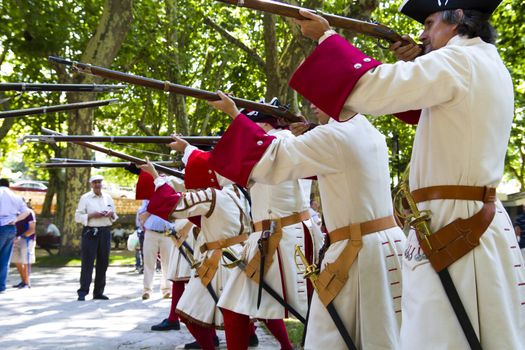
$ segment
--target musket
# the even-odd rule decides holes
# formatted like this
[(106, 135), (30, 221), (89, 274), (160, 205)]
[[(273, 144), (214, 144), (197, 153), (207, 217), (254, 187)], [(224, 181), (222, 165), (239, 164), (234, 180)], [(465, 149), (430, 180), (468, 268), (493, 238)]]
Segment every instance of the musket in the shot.
[[(112, 150), (108, 148), (86, 142), (76, 141), (78, 142), (72, 142), (85, 147), (97, 151), (125, 160), (132, 162), (136, 164), (146, 164), (146, 161), (140, 158), (136, 157), (123, 153)], [(181, 172), (176, 170), (157, 163), (152, 163), (157, 170), (166, 174), (175, 176), (182, 179), (184, 178), (184, 174)], [(52, 135), (62, 135), (62, 134), (52, 130), (42, 127), (41, 129), (44, 133)]]
[[(30, 141), (47, 142), (74, 142), (78, 141), (93, 142), (124, 143), (141, 143), (168, 144), (175, 141), (172, 137), (168, 136), (107, 136), (85, 135), (25, 135), (22, 139)], [(220, 136), (177, 136), (193, 145), (214, 145), (220, 140)]]
[[(48, 59), (53, 62), (70, 66), (76, 71), (119, 81), (135, 85), (164, 91), (210, 101), (218, 101), (220, 98), (217, 93), (184, 86), (167, 81), (163, 81), (116, 71), (101, 67), (74, 61), (67, 60), (59, 57), (49, 56)], [(230, 96), (237, 106), (257, 111), (283, 119), (290, 123), (295, 122), (305, 122), (304, 117), (294, 114), (289, 110), (283, 106), (278, 107), (269, 104), (261, 103)]]
[(384, 25), (331, 14), (323, 13), (323, 12), (292, 5), (286, 3), (269, 0), (215, 0), (228, 4), (258, 10), (269, 13), (302, 20), (307, 19), (300, 14), (299, 10), (304, 10), (321, 16), (325, 18), (331, 26), (348, 30), (376, 38), (386, 40), (391, 43), (400, 41), (406, 44), (410, 43), (390, 28)]
[[(129, 162), (92, 162), (87, 161), (85, 162), (56, 162), (40, 163), (36, 164), (37, 167), (46, 168), (87, 168), (91, 167), (98, 168), (124, 168), (130, 166), (135, 163)], [(173, 166), (178, 166), (173, 162), (162, 163), (165, 164), (169, 164)], [(157, 164), (160, 162), (156, 162)]]
[(50, 163), (37, 163), (36, 166), (42, 168), (86, 168), (90, 167), (99, 168), (105, 167), (106, 168), (120, 168), (128, 166), (133, 163), (129, 162), (52, 162)]
[(28, 115), (41, 114), (45, 114), (53, 112), (58, 112), (70, 110), (74, 110), (104, 106), (118, 102), (118, 99), (108, 99), (110, 100), (93, 101), (65, 104), (23, 109), (3, 111), (0, 112), (0, 118), (5, 118), (23, 116)]
[(90, 84), (63, 84), (41, 83), (0, 83), (0, 91), (48, 91), (71, 92), (106, 92), (126, 88), (126, 85)]
[[(332, 301), (327, 305), (325, 306), (334, 323), (345, 343), (349, 350), (353, 350), (357, 349), (348, 332)], [(309, 278), (317, 293), (319, 293), (317, 282), (319, 274), (319, 268), (314, 264), (309, 264), (307, 259), (302, 252), (299, 246), (295, 246), (295, 256), (298, 256), (305, 267), (305, 269), (302, 273), (304, 278)], [(299, 272), (300, 270), (298, 265), (297, 268)], [(297, 263), (294, 258), (296, 265)], [(305, 332), (306, 335), (306, 329)]]
[[(302, 323), (306, 325), (306, 320), (294, 307), (289, 304), (269, 285), (263, 280), (261, 280), (261, 284), (263, 289), (273, 298), (286, 309), (298, 320)], [(222, 253), (223, 257), (229, 260), (230, 262), (227, 267), (239, 267), (244, 272), (246, 268), (246, 263), (242, 260), (237, 258), (231, 250), (227, 249), (223, 249)]]
[[(65, 163), (91, 163), (96, 162), (100, 163), (100, 162), (93, 160), (82, 159), (62, 158), (50, 158), (48, 161), (52, 163), (58, 163), (56, 162)], [(167, 161), (154, 161), (155, 163), (170, 166), (179, 166), (180, 162), (169, 160)], [(135, 163), (129, 162), (115, 162), (113, 163), (120, 164), (126, 164), (130, 165)]]

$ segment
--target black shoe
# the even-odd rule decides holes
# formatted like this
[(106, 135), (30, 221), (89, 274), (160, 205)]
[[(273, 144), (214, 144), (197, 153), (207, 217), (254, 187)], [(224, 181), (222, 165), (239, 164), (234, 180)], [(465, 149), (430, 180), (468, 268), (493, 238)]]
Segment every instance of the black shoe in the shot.
[(151, 330), (154, 331), (161, 331), (176, 330), (180, 330), (180, 325), (179, 321), (171, 322), (168, 321), (168, 319), (164, 319), (163, 321), (158, 324), (151, 326)]
[(78, 299), (76, 300), (81, 301), (85, 301), (85, 295), (78, 295)]
[[(185, 344), (184, 347), (184, 349), (203, 349), (197, 341), (193, 341), (195, 342)], [(214, 336), (214, 344), (217, 348), (219, 345), (219, 340), (218, 336)]]
[(256, 334), (254, 334), (249, 337), (249, 341), (248, 346), (251, 347), (257, 347), (259, 345), (259, 341), (258, 338)]
[(110, 299), (106, 296), (102, 294), (101, 295), (97, 295), (93, 296), (93, 299), (104, 300), (108, 300)]
[(21, 283), (23, 284), (18, 284), (20, 285), (16, 288), (20, 289), (31, 288), (31, 286), (30, 285), (23, 282)]
[(19, 288), (23, 285), (26, 284), (22, 281), (17, 284), (12, 286), (14, 288)]

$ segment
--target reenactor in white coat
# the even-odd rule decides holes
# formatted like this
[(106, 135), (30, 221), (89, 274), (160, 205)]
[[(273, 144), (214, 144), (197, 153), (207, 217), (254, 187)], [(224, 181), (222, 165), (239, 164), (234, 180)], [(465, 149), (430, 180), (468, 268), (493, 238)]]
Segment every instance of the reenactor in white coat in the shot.
[[(494, 30), (487, 20), (501, 1), (446, 1), (406, 0), (400, 8), (401, 12), (425, 25), (421, 37), (424, 54), (411, 61), (383, 64), (369, 57), (332, 31), (325, 20), (315, 15), (303, 13), (309, 20), (299, 21), (304, 35), (322, 42), (294, 73), (290, 83), (298, 92), (337, 119), (348, 109), (375, 115), (421, 109), (412, 154), (409, 183), (418, 211), (427, 210), (431, 213), (428, 233), (421, 228), (409, 234), (403, 269), (403, 323), (401, 333), (401, 345), (403, 349), (507, 349), (525, 349), (525, 271), (510, 219), (495, 194), (495, 189), (503, 176), (505, 156), (513, 118), (514, 101), (512, 80), (494, 45)], [(404, 48), (399, 42), (392, 47), (400, 58), (410, 58), (421, 51), (413, 43)], [(455, 289), (459, 298), (453, 296)]]
[[(277, 185), (255, 184), (249, 188), (252, 205), (251, 209), (254, 231), (246, 242), (242, 257), (247, 265), (245, 269), (235, 269), (227, 283), (219, 302), (225, 316), (226, 336), (229, 350), (246, 349), (248, 345), (248, 338), (240, 336), (248, 333), (249, 321), (250, 317), (262, 320), (279, 342), (282, 350), (292, 349), (283, 320), (290, 316), (288, 310), (262, 289), (258, 279), (261, 278), (304, 318), (307, 311), (307, 284), (298, 272), (295, 259), (295, 246), (299, 246), (304, 252), (305, 240), (311, 240), (306, 224), (310, 220), (309, 203), (305, 195), (307, 185), (302, 183), (312, 181), (296, 179), (283, 182)], [(279, 139), (288, 139), (294, 137), (290, 131), (281, 128), (275, 117), (252, 111), (246, 112), (250, 119), (269, 134)], [(263, 231), (269, 230), (269, 220), (280, 220), (282, 225), (267, 237), (263, 238)], [(266, 239), (269, 248), (261, 254), (261, 239)], [(264, 269), (262, 278), (260, 270), (263, 263)], [(271, 104), (279, 103), (274, 99)], [(265, 256), (261, 263), (261, 255)], [(321, 235), (318, 229), (316, 234)], [(315, 226), (312, 222), (309, 226)]]
[(217, 306), (218, 299), (230, 272), (221, 264), (222, 248), (230, 248), (239, 255), (242, 249), (241, 243), (247, 239), (250, 225), (248, 202), (240, 190), (234, 185), (217, 176), (207, 165), (208, 153), (189, 147), (182, 160), (186, 163), (184, 184), (187, 191), (181, 192), (167, 184), (165, 178), (159, 176), (150, 162), (140, 168), (153, 176), (156, 188), (148, 206), (148, 212), (166, 219), (200, 217), (200, 233), (204, 242), (194, 253), (194, 257), (187, 248), (183, 253), (195, 260), (194, 271), (177, 306), (177, 312), (199, 344), (204, 350), (213, 349), (218, 345), (215, 336), (215, 329), (223, 329), (223, 317)]
[(247, 185), (252, 183), (277, 184), (286, 181), (317, 176), (324, 216), (330, 243), (325, 253), (312, 301), (307, 329), (305, 349), (342, 349), (350, 346), (349, 342), (362, 349), (399, 349), (399, 328), (401, 324), (401, 259), (405, 237), (393, 218), (387, 148), (384, 136), (377, 131), (364, 116), (353, 113), (347, 116), (346, 122), (322, 125), (296, 138), (277, 138), (268, 134), (244, 115), (239, 113), (233, 101), (219, 91), (222, 100), (210, 103), (235, 119), (212, 152), (210, 162), (217, 172), (241, 185)]

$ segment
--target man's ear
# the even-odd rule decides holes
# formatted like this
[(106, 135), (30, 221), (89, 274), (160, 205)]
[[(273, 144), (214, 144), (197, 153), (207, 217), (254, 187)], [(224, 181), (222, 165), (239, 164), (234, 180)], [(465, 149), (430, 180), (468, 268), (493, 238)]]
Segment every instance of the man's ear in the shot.
[[(458, 23), (461, 23), (464, 17), (464, 13), (463, 9), (456, 9), (455, 12), (456, 18), (457, 16)], [(457, 31), (458, 24), (455, 24), (454, 26)]]

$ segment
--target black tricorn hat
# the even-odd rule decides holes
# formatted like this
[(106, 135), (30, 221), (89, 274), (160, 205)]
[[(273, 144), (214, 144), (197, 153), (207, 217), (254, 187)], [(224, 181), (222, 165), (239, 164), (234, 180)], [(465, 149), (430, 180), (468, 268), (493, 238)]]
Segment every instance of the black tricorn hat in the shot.
[[(279, 123), (276, 117), (274, 116), (262, 113), (262, 112), (244, 109), (240, 111), (254, 122), (266, 122), (271, 124), (275, 128), (279, 126)], [(288, 107), (282, 105), (278, 99), (275, 96), (268, 104), (278, 107)], [(264, 99), (261, 99), (260, 103), (266, 103)]]
[(448, 10), (462, 9), (465, 10), (475, 10), (489, 15), (493, 13), (502, 0), (405, 0), (399, 9), (400, 12), (417, 21), (423, 24), (427, 17), (433, 13)]

